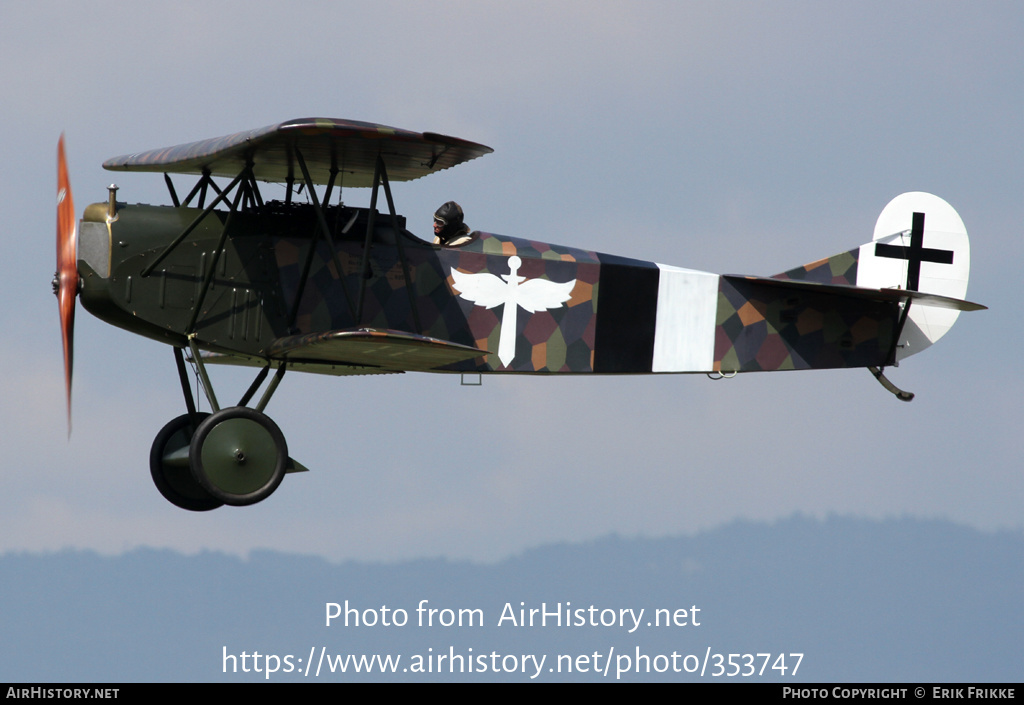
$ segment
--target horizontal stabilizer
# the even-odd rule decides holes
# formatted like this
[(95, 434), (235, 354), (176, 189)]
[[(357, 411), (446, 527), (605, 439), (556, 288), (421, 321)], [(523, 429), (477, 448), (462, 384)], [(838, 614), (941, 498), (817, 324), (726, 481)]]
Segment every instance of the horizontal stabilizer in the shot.
[(313, 362), (372, 367), (387, 371), (421, 371), (430, 370), (489, 354), (486, 350), (403, 331), (360, 328), (281, 337), (272, 343), (269, 353), (271, 358), (300, 362)]
[(789, 280), (752, 276), (725, 275), (733, 279), (744, 279), (771, 286), (787, 289), (823, 293), (829, 293), (875, 301), (901, 302), (909, 299), (920, 305), (964, 311), (987, 310), (986, 306), (956, 298), (903, 289), (887, 288), (880, 289), (836, 284), (826, 284), (810, 281)]

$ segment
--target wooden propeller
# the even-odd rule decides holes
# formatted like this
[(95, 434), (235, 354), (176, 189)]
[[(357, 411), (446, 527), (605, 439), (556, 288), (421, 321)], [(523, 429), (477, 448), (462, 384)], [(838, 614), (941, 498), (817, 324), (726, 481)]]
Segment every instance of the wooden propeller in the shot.
[(77, 224), (64, 149), (64, 136), (62, 135), (58, 144), (57, 226), (56, 253), (56, 262), (57, 268), (53, 282), (54, 293), (58, 297), (64, 360), (68, 431), (69, 437), (71, 432), (71, 396), (73, 353), (73, 334), (76, 299), (79, 287), (79, 277), (77, 269)]

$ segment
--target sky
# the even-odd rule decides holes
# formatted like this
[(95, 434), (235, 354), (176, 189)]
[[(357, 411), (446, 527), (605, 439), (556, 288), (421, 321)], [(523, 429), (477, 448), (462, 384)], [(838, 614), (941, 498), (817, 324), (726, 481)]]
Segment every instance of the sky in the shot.
[[(1019, 462), (1022, 373), (1011, 352), (1024, 346), (1019, 308), (1024, 87), (1024, 8), (1013, 2), (400, 2), (50, 2), (6, 2), (0, 13), (0, 113), (5, 221), (0, 272), (4, 393), (0, 399), (4, 464), (0, 495), (0, 552), (86, 548), (113, 555), (140, 546), (242, 554), (264, 547), (330, 558), (384, 561), (436, 556), (492, 562), (549, 542), (588, 540), (610, 534), (654, 537), (696, 532), (740, 519), (772, 522), (795, 514), (941, 518), (987, 531), (1024, 529), (1024, 479)], [(918, 394), (913, 404), (900, 404), (863, 370), (752, 374), (718, 382), (695, 376), (484, 379), (482, 387), (461, 387), (456, 376), (412, 374), (352, 379), (289, 374), (267, 409), (287, 437), (290, 453), (312, 472), (290, 476), (264, 504), (197, 514), (176, 509), (156, 493), (147, 470), (151, 442), (164, 423), (185, 411), (170, 349), (104, 324), (78, 308), (72, 434), (67, 438), (57, 307), (53, 297), (55, 152), (64, 132), (77, 209), (104, 198), (112, 181), (127, 202), (168, 203), (159, 175), (104, 172), (100, 164), (109, 157), (213, 137), (307, 116), (346, 118), (453, 135), (494, 147), (495, 153), (426, 179), (394, 185), (397, 206), (415, 233), (427, 235), (433, 210), (449, 198), (463, 204), (470, 227), (713, 272), (768, 275), (867, 243), (881, 208), (900, 192), (935, 192), (959, 211), (973, 240), (969, 298), (991, 308), (962, 317), (941, 343), (890, 371), (893, 383)], [(214, 369), (218, 398), (240, 397), (252, 372)], [(348, 192), (346, 203), (367, 205), (366, 189)]]

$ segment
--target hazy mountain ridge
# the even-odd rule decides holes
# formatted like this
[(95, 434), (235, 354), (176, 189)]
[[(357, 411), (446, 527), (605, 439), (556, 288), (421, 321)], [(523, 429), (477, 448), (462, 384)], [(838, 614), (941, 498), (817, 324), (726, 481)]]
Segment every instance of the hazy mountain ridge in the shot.
[[(142, 548), (111, 558), (84, 551), (0, 555), (1, 631), (7, 654), (0, 667), (2, 680), (217, 680), (263, 676), (222, 673), (222, 653), (250, 652), (307, 655), (312, 647), (340, 653), (448, 653), (449, 648), (474, 653), (608, 653), (698, 653), (799, 652), (805, 654), (797, 680), (1019, 681), (1024, 625), (1024, 532), (985, 533), (946, 522), (905, 519), (879, 521), (834, 517), (821, 521), (799, 516), (771, 524), (738, 522), (693, 536), (650, 539), (612, 536), (584, 543), (543, 546), (490, 566), (436, 559), (387, 564), (333, 563), (314, 557), (255, 550), (247, 559), (211, 552), (188, 556), (165, 550)], [(625, 629), (620, 627), (496, 626), (506, 604), (539, 608), (541, 604), (643, 610), (646, 623), (656, 609), (699, 609), (700, 626)], [(405, 609), (410, 622), (403, 627), (325, 625), (325, 602), (346, 602), (359, 609)], [(479, 608), (486, 618), (483, 627), (416, 627), (416, 606), (425, 598), (433, 609)], [(274, 680), (299, 680), (298, 674), (276, 674)]]

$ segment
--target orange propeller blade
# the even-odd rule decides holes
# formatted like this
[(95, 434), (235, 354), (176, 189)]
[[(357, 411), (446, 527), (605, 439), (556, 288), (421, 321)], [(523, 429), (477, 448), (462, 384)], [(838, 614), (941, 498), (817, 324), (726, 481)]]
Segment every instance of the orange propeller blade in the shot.
[(69, 436), (71, 431), (71, 395), (73, 352), (73, 334), (76, 298), (79, 286), (79, 278), (77, 270), (77, 224), (64, 148), (64, 137), (62, 134), (58, 146), (57, 230), (57, 270), (54, 283), (55, 293), (58, 297), (64, 358), (68, 424)]

